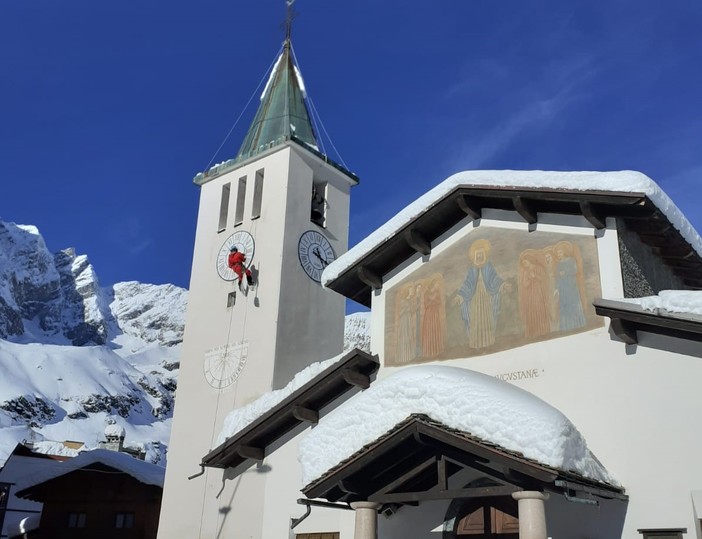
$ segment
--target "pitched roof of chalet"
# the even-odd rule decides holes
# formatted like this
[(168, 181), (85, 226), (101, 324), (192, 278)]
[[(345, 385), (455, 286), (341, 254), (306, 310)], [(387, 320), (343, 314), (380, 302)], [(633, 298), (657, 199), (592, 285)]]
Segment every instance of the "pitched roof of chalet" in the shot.
[(605, 229), (607, 217), (621, 218), (690, 288), (702, 288), (702, 239), (666, 194), (647, 176), (633, 171), (607, 172), (507, 171), (466, 171), (450, 177), (400, 212), (374, 233), (340, 257), (325, 270), (322, 281), (324, 285), (366, 306), (370, 306), (371, 291), (382, 287), (384, 276), (418, 253), (428, 255), (435, 240), (465, 218), (480, 220), (484, 209), (515, 211), (529, 224), (537, 223), (540, 214), (582, 215), (597, 229)]
[(96, 470), (106, 467), (125, 473), (143, 484), (156, 486), (162, 488), (164, 482), (165, 468), (139, 460), (127, 454), (103, 449), (98, 449), (90, 451), (85, 451), (78, 456), (67, 461), (26, 476), (18, 486), (21, 490), (15, 495), (32, 499), (32, 492), (33, 488), (59, 477), (73, 472), (77, 470)]
[[(331, 502), (365, 500), (386, 504), (400, 504), (461, 497), (503, 495), (520, 490), (532, 490), (549, 491), (575, 497), (577, 493), (604, 498), (626, 499), (623, 488), (588, 478), (571, 471), (554, 468), (457, 429), (451, 428), (424, 415), (413, 414), (385, 434), (364, 447), (304, 487), (302, 491), (308, 498), (324, 498)], [(488, 479), (494, 486), (475, 488), (449, 488), (449, 477), (465, 468), (472, 468)]]
[(610, 317), (612, 330), (623, 341), (628, 344), (636, 344), (639, 338), (638, 331), (702, 342), (702, 315), (689, 313), (673, 312), (663, 309), (649, 310), (630, 300), (625, 301), (619, 300), (598, 299), (593, 302), (597, 315)]
[(371, 378), (379, 369), (378, 358), (356, 348), (346, 354), (337, 362), (325, 369), (210, 452), (202, 458), (201, 467), (231, 468), (228, 476), (238, 475), (255, 462), (270, 454), (303, 427), (310, 423), (317, 423), (322, 409), (343, 397), (348, 396), (353, 389), (366, 389), (371, 384)]

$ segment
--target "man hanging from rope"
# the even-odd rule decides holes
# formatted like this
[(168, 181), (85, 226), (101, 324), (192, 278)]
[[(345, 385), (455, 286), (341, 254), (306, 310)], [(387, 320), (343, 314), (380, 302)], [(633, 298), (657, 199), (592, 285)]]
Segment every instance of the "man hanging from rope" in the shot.
[(232, 246), (230, 249), (230, 253), (228, 257), (228, 267), (238, 275), (238, 284), (240, 289), (244, 274), (246, 274), (247, 284), (252, 287), (254, 283), (251, 271), (244, 265), (246, 258), (245, 253), (239, 252), (237, 246)]

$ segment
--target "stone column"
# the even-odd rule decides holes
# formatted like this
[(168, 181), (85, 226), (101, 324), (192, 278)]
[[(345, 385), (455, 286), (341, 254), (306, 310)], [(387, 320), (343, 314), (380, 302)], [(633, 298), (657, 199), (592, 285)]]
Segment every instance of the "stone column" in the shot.
[(545, 515), (544, 501), (548, 499), (549, 495), (536, 491), (519, 491), (512, 494), (513, 498), (518, 501), (519, 533), (519, 539), (547, 539), (547, 533)]
[(355, 509), (355, 526), (354, 539), (377, 539), (377, 512), (382, 504), (364, 501), (359, 501), (350, 503), (351, 508)]

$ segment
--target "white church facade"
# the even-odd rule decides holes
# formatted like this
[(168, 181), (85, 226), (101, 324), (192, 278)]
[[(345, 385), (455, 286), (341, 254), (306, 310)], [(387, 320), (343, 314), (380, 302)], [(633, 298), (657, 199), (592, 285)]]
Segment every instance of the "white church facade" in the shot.
[[(702, 239), (653, 181), (636, 172), (469, 171), (445, 180), (347, 253), (350, 193), (358, 178), (319, 152), (288, 38), (238, 157), (195, 177), (201, 194), (179, 384), (159, 529), (159, 538), (444, 539), (459, 537), (585, 539), (702, 537), (702, 469), (695, 464), (702, 438), (698, 425), (702, 415), (702, 300), (689, 291), (702, 287)], [(341, 352), (345, 298), (371, 308), (371, 351)], [(232, 245), (244, 254), (255, 283), (249, 288), (227, 264)]]

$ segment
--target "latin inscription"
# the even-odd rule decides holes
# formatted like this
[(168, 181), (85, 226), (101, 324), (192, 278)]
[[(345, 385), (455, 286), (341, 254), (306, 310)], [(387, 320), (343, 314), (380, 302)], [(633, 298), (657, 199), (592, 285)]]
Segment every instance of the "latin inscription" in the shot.
[(513, 371), (505, 373), (496, 374), (494, 377), (503, 381), (514, 381), (530, 379), (537, 378), (543, 375), (545, 371), (542, 369), (531, 368), (533, 369), (519, 370)]

